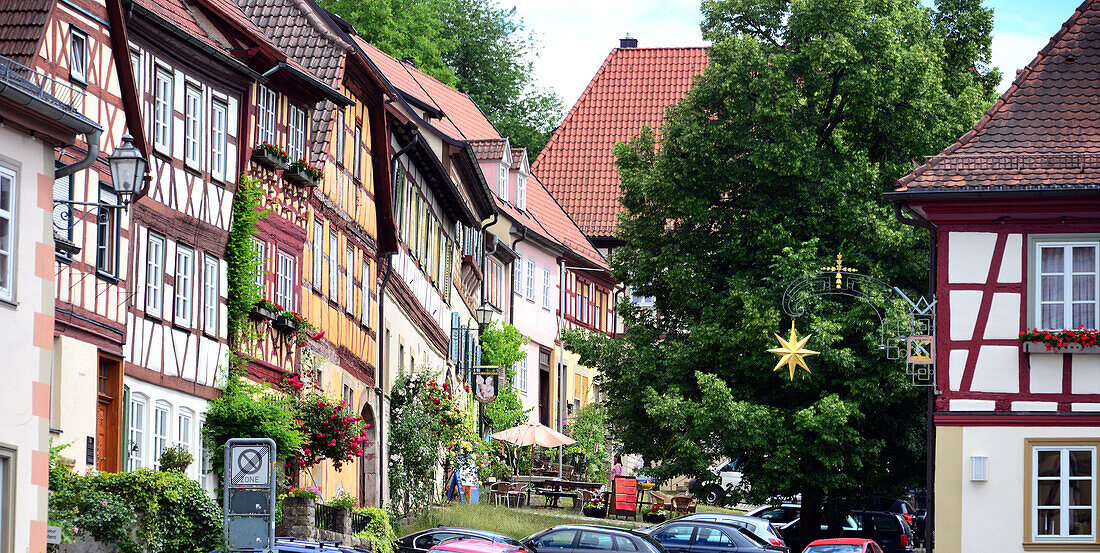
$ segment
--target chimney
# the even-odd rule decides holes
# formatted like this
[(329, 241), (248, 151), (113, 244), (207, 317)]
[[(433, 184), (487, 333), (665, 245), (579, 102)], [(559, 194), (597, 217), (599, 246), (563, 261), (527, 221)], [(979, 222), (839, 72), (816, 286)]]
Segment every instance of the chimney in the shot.
[(631, 37), (631, 33), (627, 33), (625, 37), (620, 39), (620, 48), (638, 48), (638, 39)]
[(402, 63), (408, 64), (414, 68), (416, 68), (416, 61), (414, 57), (412, 56), (406, 56), (401, 59)]

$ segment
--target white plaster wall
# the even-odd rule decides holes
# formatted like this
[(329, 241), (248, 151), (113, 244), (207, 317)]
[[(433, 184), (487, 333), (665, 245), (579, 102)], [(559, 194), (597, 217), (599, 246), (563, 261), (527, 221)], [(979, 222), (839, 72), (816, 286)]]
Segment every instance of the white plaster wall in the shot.
[(949, 254), (948, 281), (953, 284), (964, 283), (986, 283), (997, 237), (996, 233), (974, 232), (949, 232), (948, 236), (949, 244), (948, 248)]
[(57, 411), (53, 415), (53, 426), (62, 431), (54, 440), (55, 445), (62, 444), (70, 444), (62, 454), (77, 461), (73, 469), (82, 472), (93, 468), (85, 463), (85, 446), (87, 437), (95, 436), (97, 391), (98, 352), (95, 345), (64, 336), (54, 339), (54, 370), (56, 374), (54, 382), (60, 384), (60, 389), (57, 393)]
[[(1023, 526), (1025, 473), (1024, 475), (1025, 438), (1042, 438), (1049, 437), (1066, 438), (1095, 437), (1100, 435), (1100, 429), (1063, 427), (968, 427), (963, 430), (962, 457), (955, 466), (939, 466), (938, 470), (962, 470), (961, 511), (963, 515), (961, 551), (995, 551), (1001, 553), (1023, 552), (1022, 542), (1025, 530)], [(970, 482), (970, 456), (987, 456), (989, 460), (989, 479), (985, 482)]]
[[(191, 415), (190, 434), (190, 452), (196, 460), (187, 468), (186, 474), (190, 478), (204, 484), (204, 488), (212, 492), (214, 488), (214, 478), (203, 478), (201, 460), (202, 450), (200, 428), (200, 423), (208, 407), (208, 400), (179, 391), (163, 387), (137, 379), (127, 375), (124, 379), (124, 384), (130, 388), (131, 398), (138, 396), (146, 401), (143, 444), (146, 454), (142, 467), (153, 467), (153, 408), (159, 402), (168, 406), (168, 446), (175, 446), (179, 444), (180, 436), (178, 417), (180, 413), (189, 411)], [(129, 443), (129, 429), (124, 429), (121, 437)], [(212, 456), (221, 452), (210, 452)]]

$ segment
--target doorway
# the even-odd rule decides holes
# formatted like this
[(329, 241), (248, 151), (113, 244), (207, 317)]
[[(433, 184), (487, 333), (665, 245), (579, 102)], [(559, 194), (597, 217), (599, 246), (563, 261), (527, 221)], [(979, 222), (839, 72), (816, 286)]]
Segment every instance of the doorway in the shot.
[(364, 506), (379, 506), (379, 493), (380, 479), (379, 475), (381, 458), (379, 454), (379, 448), (376, 418), (370, 403), (366, 403), (363, 407), (361, 415), (366, 426), (368, 441), (364, 443), (363, 454), (360, 459), (360, 468), (359, 505)]
[(539, 422), (545, 426), (550, 427), (550, 350), (545, 348), (540, 347), (539, 354), (539, 397), (538, 402)]
[(101, 472), (117, 472), (121, 469), (120, 464), (121, 449), (119, 439), (122, 420), (121, 416), (122, 378), (122, 360), (101, 354), (98, 359), (95, 452), (95, 469)]

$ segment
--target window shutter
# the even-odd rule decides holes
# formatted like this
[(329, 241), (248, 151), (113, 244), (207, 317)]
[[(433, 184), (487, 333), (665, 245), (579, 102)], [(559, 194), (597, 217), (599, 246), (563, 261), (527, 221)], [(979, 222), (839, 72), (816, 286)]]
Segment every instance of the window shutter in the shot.
[[(54, 234), (62, 237), (68, 240), (72, 239), (71, 221), (72, 211), (72, 206), (61, 204), (55, 204), (53, 208), (53, 212)], [(55, 180), (53, 186), (53, 200), (72, 201), (72, 175)]]

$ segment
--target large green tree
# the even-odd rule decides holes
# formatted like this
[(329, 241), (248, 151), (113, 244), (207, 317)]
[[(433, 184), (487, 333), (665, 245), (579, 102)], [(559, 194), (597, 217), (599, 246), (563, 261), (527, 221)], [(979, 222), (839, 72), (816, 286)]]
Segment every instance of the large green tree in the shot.
[(533, 61), (539, 45), (512, 8), (501, 8), (496, 0), (322, 0), (322, 5), (352, 23), (360, 36), (395, 58), (413, 57), (419, 69), (469, 95), (504, 136), (510, 137), (513, 146), (527, 149), (532, 160), (541, 151), (564, 113), (562, 102), (552, 90), (538, 86), (533, 74)]
[[(990, 12), (971, 2), (944, 1), (931, 10), (916, 0), (710, 0), (703, 2), (703, 36), (712, 41), (709, 65), (684, 100), (669, 112), (658, 143), (649, 130), (617, 150), (624, 210), (619, 235), (626, 243), (612, 256), (616, 275), (639, 295), (656, 297), (654, 311), (621, 305), (628, 332), (618, 341), (573, 332), (567, 339), (584, 363), (599, 367), (609, 420), (627, 451), (643, 454), (658, 477), (705, 474), (709, 463), (722, 456), (741, 460), (746, 482), (731, 499), (762, 503), (801, 493), (804, 539), (816, 533), (824, 505), (843, 510), (846, 500), (864, 493), (890, 493), (923, 481), (923, 394), (912, 386), (902, 364), (887, 360), (879, 347), (879, 322), (872, 307), (858, 302), (814, 301), (797, 323), (800, 334), (814, 333), (808, 347), (822, 353), (808, 359), (812, 373), (773, 372), (775, 332), (786, 337), (791, 324), (780, 309), (785, 284), (831, 263), (840, 252), (846, 265), (920, 295), (926, 291), (926, 235), (896, 222), (882, 194), (919, 159), (948, 145), (974, 122), (993, 97), (977, 64), (984, 49), (946, 49), (957, 36), (988, 43)], [(959, 75), (978, 70), (977, 79)]]

